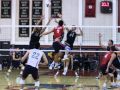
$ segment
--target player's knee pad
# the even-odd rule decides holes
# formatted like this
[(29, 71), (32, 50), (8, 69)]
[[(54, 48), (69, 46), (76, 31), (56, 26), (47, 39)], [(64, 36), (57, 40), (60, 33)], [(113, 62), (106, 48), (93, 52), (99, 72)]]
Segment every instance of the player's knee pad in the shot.
[(38, 81), (35, 82), (35, 87), (39, 87), (40, 86), (40, 82)]
[(25, 84), (25, 79), (24, 81), (21, 77), (20, 82), (20, 84)]

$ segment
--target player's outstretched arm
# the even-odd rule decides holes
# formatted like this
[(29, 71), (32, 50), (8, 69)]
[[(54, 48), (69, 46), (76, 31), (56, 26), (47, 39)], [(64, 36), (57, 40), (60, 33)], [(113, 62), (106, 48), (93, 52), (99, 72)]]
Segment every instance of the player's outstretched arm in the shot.
[(99, 34), (99, 46), (100, 46), (105, 49), (108, 48), (102, 44), (101, 41), (102, 34), (100, 32)]
[(83, 36), (83, 30), (82, 32), (81, 28), (79, 28), (80, 32), (81, 33), (77, 33), (77, 36)]
[(47, 35), (53, 32), (55, 30), (53, 29), (47, 32), (45, 32), (39, 36)]
[[(40, 21), (39, 19), (36, 25), (40, 25), (40, 24), (42, 21), (44, 17), (42, 16), (40, 19)], [(33, 29), (33, 33), (36, 29), (40, 29), (40, 27), (34, 27)]]
[(44, 52), (42, 57), (44, 62), (42, 64), (41, 62), (38, 64), (43, 65), (48, 65), (48, 60)]
[[(46, 26), (49, 25), (52, 19), (53, 18), (49, 18), (49, 20), (46, 25)], [(40, 33), (42, 34), (45, 30), (47, 27), (44, 27), (41, 31)]]
[(28, 50), (22, 58), (21, 61), (24, 62), (27, 58), (29, 54), (29, 52)]

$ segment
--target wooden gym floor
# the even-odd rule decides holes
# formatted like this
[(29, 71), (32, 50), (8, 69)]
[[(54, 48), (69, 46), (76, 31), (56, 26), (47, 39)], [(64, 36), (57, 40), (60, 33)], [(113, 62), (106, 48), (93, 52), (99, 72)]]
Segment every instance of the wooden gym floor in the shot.
[[(40, 90), (102, 90), (101, 87), (103, 83), (103, 80), (99, 80), (95, 79), (95, 76), (81, 76), (78, 78), (77, 78), (74, 76), (63, 76), (59, 75), (58, 77), (54, 77), (53, 74), (54, 73), (44, 72), (44, 70), (40, 72), (40, 79), (39, 79), (41, 84), (40, 86)], [(2, 70), (4, 71), (0, 71), (0, 90), (19, 90), (20, 87), (19, 84), (16, 83), (16, 78), (17, 78), (19, 74), (19, 70), (13, 70), (9, 77), (6, 76), (6, 70)], [(26, 84), (24, 90), (35, 90), (33, 89), (34, 85), (34, 82), (32, 78), (30, 77), (32, 76), (29, 76), (26, 81)], [(116, 88), (114, 89), (107, 89), (110, 90), (120, 90), (120, 88)]]

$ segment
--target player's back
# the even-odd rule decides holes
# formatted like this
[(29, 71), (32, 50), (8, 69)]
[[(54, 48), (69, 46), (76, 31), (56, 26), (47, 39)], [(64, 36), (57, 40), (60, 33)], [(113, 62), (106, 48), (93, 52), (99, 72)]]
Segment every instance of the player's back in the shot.
[(38, 68), (39, 63), (41, 60), (43, 53), (43, 52), (38, 49), (31, 49), (29, 53), (28, 62), (27, 60), (27, 65), (29, 65), (33, 67)]

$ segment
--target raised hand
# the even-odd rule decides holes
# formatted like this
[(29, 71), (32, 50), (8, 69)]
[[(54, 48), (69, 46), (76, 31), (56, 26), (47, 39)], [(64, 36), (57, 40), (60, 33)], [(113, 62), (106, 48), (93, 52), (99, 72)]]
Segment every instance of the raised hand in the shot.
[(100, 32), (99, 35), (100, 39), (102, 36), (102, 34)]
[(57, 16), (60, 18), (62, 18), (62, 14), (58, 13)]

